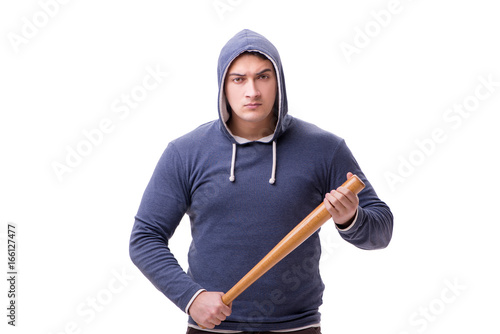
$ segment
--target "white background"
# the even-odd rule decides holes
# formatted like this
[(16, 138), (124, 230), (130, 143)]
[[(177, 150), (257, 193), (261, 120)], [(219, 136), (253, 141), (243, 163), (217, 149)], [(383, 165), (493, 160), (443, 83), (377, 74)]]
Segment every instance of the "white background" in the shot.
[[(500, 81), (499, 12), (489, 0), (463, 1), (265, 1), (261, 0), (181, 1), (25, 1), (3, 1), (0, 7), (1, 40), (0, 45), (0, 229), (2, 278), (7, 272), (6, 235), (8, 222), (16, 223), (18, 248), (17, 327), (7, 326), (7, 281), (0, 283), (1, 333), (185, 333), (187, 317), (144, 278), (128, 258), (128, 240), (140, 198), (162, 151), (171, 140), (216, 117), (216, 63), (221, 46), (238, 31), (247, 27), (268, 37), (280, 51), (287, 80), (290, 113), (344, 137), (381, 198), (389, 204), (396, 218), (393, 239), (388, 249), (370, 252), (359, 250), (341, 240), (330, 224), (321, 231), (325, 251), (321, 266), (326, 287), (322, 312), (323, 333), (374, 333), (389, 334), (440, 333), (497, 333), (500, 294), (498, 265), (500, 221), (496, 212), (498, 201)], [(69, 150), (85, 144), (84, 132), (95, 129), (108, 118), (113, 128), (95, 143), (76, 166), (58, 178), (52, 164), (64, 164)], [(126, 117), (113, 111), (123, 95), (139, 90), (149, 68), (169, 73)], [(188, 221), (184, 219), (172, 241), (172, 250), (184, 267), (189, 239)], [(446, 110), (470, 102), (466, 118)], [(428, 143), (435, 131), (441, 131), (440, 143)], [(479, 77), (497, 83), (486, 90)], [(347, 55), (341, 49), (348, 44), (358, 52)], [(396, 182), (388, 182), (388, 175), (400, 175)], [(423, 153), (416, 142), (427, 143)]]

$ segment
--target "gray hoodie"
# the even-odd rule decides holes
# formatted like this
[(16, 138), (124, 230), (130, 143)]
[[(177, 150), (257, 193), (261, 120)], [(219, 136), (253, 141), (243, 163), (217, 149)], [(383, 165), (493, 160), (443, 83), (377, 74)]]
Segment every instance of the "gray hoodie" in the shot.
[[(366, 188), (359, 194), (360, 204), (355, 221), (349, 228), (338, 231), (345, 240), (362, 249), (386, 248), (392, 236), (393, 217), (388, 206), (380, 200), (348, 148), (342, 139), (316, 126), (288, 115), (284, 75), (278, 51), (266, 38), (249, 30), (243, 30), (234, 36), (221, 51), (218, 68), (219, 97), (218, 120), (207, 123), (170, 143), (161, 157), (143, 196), (136, 218), (130, 241), (130, 254), (133, 261), (149, 280), (184, 312), (199, 289), (226, 292), (272, 249), (275, 245), (322, 201), (326, 193), (345, 182), (347, 172), (354, 172), (365, 182)], [(298, 328), (320, 323), (320, 309), (324, 287), (319, 270), (321, 248), (318, 231), (307, 240), (239, 296), (233, 303), (231, 316), (215, 329), (239, 331), (268, 331)], [(225, 75), (232, 61), (244, 51), (256, 51), (262, 53), (273, 63), (278, 79), (277, 124), (272, 135), (257, 141), (241, 141), (232, 135), (226, 124), (231, 114), (223, 90)], [(190, 217), (192, 239), (188, 256), (189, 268), (185, 273), (168, 247), (169, 241), (185, 213)]]

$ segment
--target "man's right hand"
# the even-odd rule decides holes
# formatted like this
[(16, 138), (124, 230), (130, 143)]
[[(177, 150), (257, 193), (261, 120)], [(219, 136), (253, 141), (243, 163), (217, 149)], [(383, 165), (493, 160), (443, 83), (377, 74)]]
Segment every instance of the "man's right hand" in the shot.
[(231, 313), (231, 305), (227, 306), (223, 302), (221, 297), (225, 294), (221, 292), (208, 292), (204, 291), (197, 296), (188, 310), (189, 314), (198, 325), (208, 329), (212, 329), (226, 319)]

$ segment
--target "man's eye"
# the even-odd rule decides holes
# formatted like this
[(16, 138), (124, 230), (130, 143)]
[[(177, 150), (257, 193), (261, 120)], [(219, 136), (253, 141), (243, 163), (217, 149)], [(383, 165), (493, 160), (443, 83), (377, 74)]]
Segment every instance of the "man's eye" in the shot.
[(235, 83), (239, 83), (243, 82), (243, 78), (237, 77), (233, 79), (234, 84)]
[(261, 75), (260, 74), (259, 79), (267, 79), (270, 77), (267, 75)]

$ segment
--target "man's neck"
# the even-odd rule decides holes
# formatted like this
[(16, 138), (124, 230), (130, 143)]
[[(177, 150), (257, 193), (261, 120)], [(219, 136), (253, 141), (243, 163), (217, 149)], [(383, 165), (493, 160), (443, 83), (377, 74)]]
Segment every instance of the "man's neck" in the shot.
[(244, 138), (251, 141), (255, 141), (270, 135), (273, 134), (276, 126), (276, 119), (274, 116), (269, 120), (265, 120), (262, 122), (255, 123), (236, 120), (232, 117), (227, 122), (228, 127), (233, 135)]

